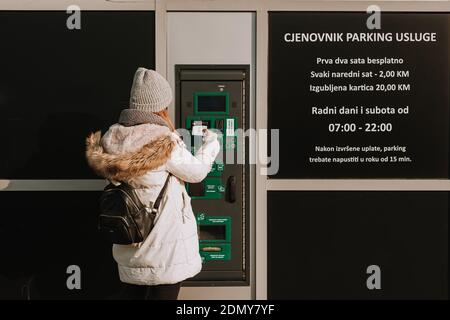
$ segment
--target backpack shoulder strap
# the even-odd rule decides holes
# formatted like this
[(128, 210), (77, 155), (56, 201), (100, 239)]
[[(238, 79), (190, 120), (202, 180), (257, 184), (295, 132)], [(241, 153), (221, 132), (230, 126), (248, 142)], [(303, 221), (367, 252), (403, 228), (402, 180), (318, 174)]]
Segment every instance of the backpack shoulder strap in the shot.
[(163, 197), (167, 188), (168, 183), (172, 174), (169, 172), (164, 184), (164, 185), (154, 203), (153, 208), (154, 210), (158, 210)]

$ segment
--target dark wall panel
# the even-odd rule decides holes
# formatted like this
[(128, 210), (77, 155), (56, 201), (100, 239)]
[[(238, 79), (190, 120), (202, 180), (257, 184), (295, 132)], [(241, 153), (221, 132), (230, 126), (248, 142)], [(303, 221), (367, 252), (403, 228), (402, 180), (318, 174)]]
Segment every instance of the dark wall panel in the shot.
[[(30, 299), (104, 299), (113, 297), (119, 289), (119, 283), (117, 267), (112, 257), (111, 244), (103, 240), (97, 230), (98, 200), (101, 192), (0, 192), (0, 212), (2, 216), (0, 223), (0, 250), (1, 254), (0, 277), (0, 299), (24, 299), (27, 295), (22, 289), (24, 285), (29, 286)], [(69, 276), (66, 272), (69, 265), (78, 265), (81, 270), (81, 290), (69, 290), (66, 285), (66, 281)]]
[(84, 159), (84, 137), (90, 132), (97, 129), (106, 130), (112, 123), (116, 122), (121, 109), (127, 107), (134, 71), (140, 66), (155, 68), (154, 11), (81, 11), (81, 30), (69, 30), (66, 26), (66, 21), (69, 16), (65, 11), (0, 11), (0, 36), (1, 42), (0, 63), (0, 137), (2, 141), (2, 156), (0, 160), (0, 179), (72, 179), (95, 178), (94, 174), (88, 168)]
[[(303, 192), (271, 191), (268, 196), (268, 298), (273, 299), (439, 299), (448, 298), (448, 192)], [(381, 269), (381, 290), (369, 290), (366, 285), (367, 277), (366, 270), (369, 265), (378, 265)]]

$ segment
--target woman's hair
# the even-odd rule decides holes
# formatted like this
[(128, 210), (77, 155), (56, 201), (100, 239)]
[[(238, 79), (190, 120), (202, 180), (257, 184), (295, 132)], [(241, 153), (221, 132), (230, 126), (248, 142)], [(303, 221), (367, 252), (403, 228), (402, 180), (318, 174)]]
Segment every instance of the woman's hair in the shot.
[(176, 128), (175, 127), (170, 117), (168, 112), (168, 108), (166, 108), (160, 111), (154, 113), (156, 114), (164, 119), (167, 123), (171, 131), (175, 131)]

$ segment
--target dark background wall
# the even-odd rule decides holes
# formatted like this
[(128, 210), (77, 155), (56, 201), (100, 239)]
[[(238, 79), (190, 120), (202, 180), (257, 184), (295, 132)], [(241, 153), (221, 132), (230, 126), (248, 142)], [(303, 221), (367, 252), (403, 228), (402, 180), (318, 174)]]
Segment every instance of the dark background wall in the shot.
[[(24, 285), (29, 285), (32, 299), (79, 299), (106, 298), (112, 296), (118, 288), (119, 280), (116, 266), (111, 255), (111, 245), (102, 239), (97, 230), (97, 203), (101, 192), (0, 192), (0, 210), (2, 217), (0, 224), (0, 249), (1, 255), (0, 276), (0, 299), (23, 298), (25, 293), (21, 290)], [(66, 272), (69, 265), (78, 265), (81, 270), (81, 290), (67, 290), (66, 281), (69, 276)]]
[[(448, 192), (321, 192), (271, 191), (268, 195), (268, 298), (273, 299), (448, 299)], [(365, 272), (369, 265), (378, 265), (381, 269), (381, 290), (367, 290), (366, 279), (370, 276)]]
[(81, 11), (81, 30), (70, 30), (66, 27), (67, 13), (63, 11), (0, 11), (0, 36), (2, 49), (0, 55), (0, 137), (2, 141), (2, 156), (0, 160), (0, 179), (78, 179), (95, 177), (84, 161), (84, 137), (90, 132), (100, 129), (104, 131), (117, 120), (120, 110), (127, 107), (134, 72), (139, 66), (155, 68), (154, 11)]
[[(117, 121), (120, 110), (127, 107), (134, 71), (140, 66), (154, 69), (155, 64), (154, 11), (124, 12), (81, 11), (81, 30), (67, 30), (66, 25), (67, 13), (60, 11), (1, 11), (0, 16), (0, 108), (2, 151), (0, 159), (0, 179), (76, 179), (97, 178), (86, 165), (84, 154), (85, 137), (92, 131), (104, 130)], [(66, 299), (109, 298), (115, 294), (119, 283), (117, 268), (111, 254), (111, 245), (100, 238), (97, 231), (98, 199), (101, 192), (0, 192), (0, 253), (0, 298), (24, 298), (23, 285), (28, 286), (32, 299)], [(81, 290), (68, 290), (66, 286), (66, 270), (69, 265), (78, 265), (81, 269)]]

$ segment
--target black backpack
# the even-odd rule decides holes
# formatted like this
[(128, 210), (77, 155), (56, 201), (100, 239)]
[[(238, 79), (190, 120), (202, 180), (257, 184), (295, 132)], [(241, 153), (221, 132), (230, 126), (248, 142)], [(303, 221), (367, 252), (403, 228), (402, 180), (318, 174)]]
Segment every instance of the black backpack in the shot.
[(100, 199), (100, 211), (98, 227), (100, 231), (106, 239), (115, 244), (127, 244), (138, 243), (144, 241), (152, 229), (162, 199), (168, 184), (171, 174), (169, 173), (163, 187), (154, 203), (150, 202), (149, 205), (144, 205), (140, 200), (135, 190), (129, 185), (123, 182), (117, 186), (110, 184), (105, 187)]

